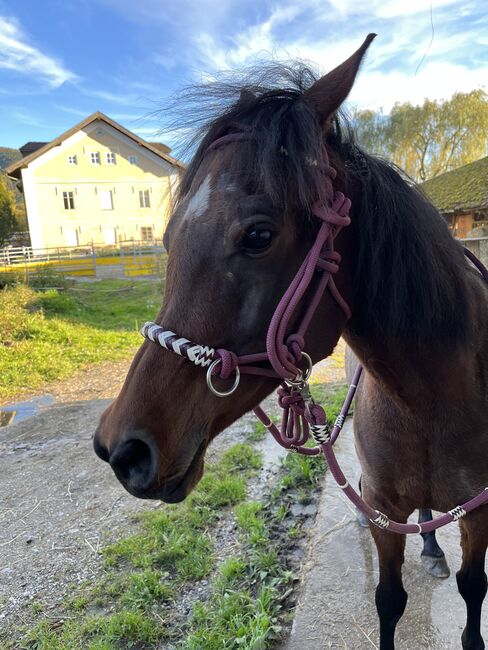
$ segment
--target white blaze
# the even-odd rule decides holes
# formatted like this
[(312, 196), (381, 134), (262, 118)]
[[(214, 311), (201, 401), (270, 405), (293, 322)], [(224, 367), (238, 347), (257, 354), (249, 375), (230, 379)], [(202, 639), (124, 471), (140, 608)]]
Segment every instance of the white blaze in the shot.
[(210, 184), (211, 178), (209, 174), (207, 176), (201, 185), (189, 201), (184, 215), (184, 219), (194, 219), (199, 217), (205, 213), (209, 206), (210, 194)]

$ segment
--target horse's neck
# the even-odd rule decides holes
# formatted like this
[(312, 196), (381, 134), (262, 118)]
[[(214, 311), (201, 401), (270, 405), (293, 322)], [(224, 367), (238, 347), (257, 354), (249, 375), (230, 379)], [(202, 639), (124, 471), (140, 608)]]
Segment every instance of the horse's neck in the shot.
[[(450, 349), (427, 347), (410, 348), (401, 340), (380, 341), (378, 337), (363, 337), (346, 333), (345, 337), (359, 358), (368, 373), (382, 389), (402, 407), (435, 416), (437, 410), (452, 406), (454, 410), (463, 410), (468, 403), (486, 402), (488, 393), (488, 332), (486, 326), (488, 319), (488, 305), (486, 288), (481, 285), (476, 277), (470, 283), (473, 304), (474, 334), (472, 341), (454, 346)], [(460, 313), (459, 318), (468, 316)]]

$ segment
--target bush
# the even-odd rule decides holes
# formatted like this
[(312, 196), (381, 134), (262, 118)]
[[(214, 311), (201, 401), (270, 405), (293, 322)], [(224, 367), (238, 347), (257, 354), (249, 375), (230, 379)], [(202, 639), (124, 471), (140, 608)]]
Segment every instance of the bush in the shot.
[(60, 288), (65, 289), (73, 285), (74, 281), (70, 280), (62, 273), (54, 269), (48, 265), (40, 265), (33, 270), (29, 272), (28, 283), (32, 288)]

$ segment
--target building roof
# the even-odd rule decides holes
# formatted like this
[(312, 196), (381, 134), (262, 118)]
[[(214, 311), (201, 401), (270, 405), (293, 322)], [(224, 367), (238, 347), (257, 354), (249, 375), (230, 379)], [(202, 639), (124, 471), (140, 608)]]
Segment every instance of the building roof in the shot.
[(155, 142), (149, 142), (150, 145), (156, 148), (164, 153), (168, 154), (172, 151), (170, 147), (163, 143)]
[(185, 165), (180, 161), (170, 156), (158, 146), (147, 142), (110, 118), (101, 112), (97, 111), (86, 118), (85, 119), (50, 142), (45, 144), (20, 160), (8, 166), (5, 170), (7, 174), (20, 177), (20, 170), (26, 167), (33, 161), (54, 147), (60, 145), (68, 138), (97, 120), (100, 120), (112, 127), (166, 161), (170, 164), (178, 167), (184, 169)]
[(30, 141), (23, 145), (24, 146), (19, 147), (19, 151), (21, 152), (23, 158), (24, 157), (25, 157), (36, 151), (41, 148), (47, 144), (49, 143), (45, 142), (36, 142)]
[(421, 184), (421, 188), (442, 214), (488, 207), (488, 156), (438, 176)]

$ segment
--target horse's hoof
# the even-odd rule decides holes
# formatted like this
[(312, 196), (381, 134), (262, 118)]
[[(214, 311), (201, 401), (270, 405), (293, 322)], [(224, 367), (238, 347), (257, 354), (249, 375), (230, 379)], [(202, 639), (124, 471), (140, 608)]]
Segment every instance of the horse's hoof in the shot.
[(421, 559), (422, 565), (426, 572), (436, 578), (448, 578), (450, 575), (450, 570), (445, 557), (436, 557), (424, 555), (421, 555)]
[(359, 523), (361, 527), (368, 528), (369, 526), (369, 521), (367, 517), (358, 509), (356, 509), (356, 515), (358, 522)]

